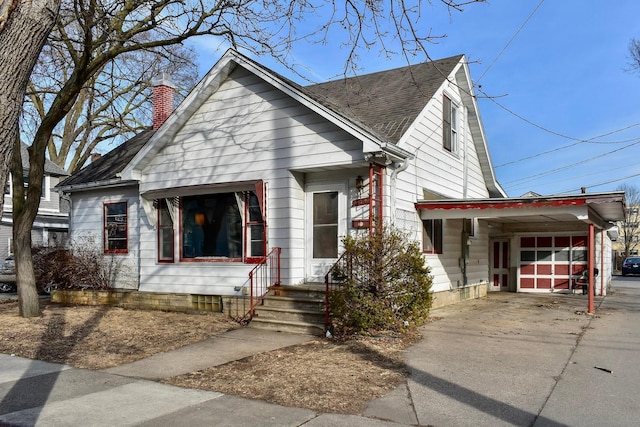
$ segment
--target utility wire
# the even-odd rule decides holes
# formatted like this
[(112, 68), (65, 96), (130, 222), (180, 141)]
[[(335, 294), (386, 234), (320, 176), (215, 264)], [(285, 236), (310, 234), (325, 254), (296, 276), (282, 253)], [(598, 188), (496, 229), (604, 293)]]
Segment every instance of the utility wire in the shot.
[(505, 186), (516, 183), (523, 182), (527, 182), (540, 177), (553, 174), (567, 169), (575, 166), (582, 165), (587, 162), (601, 158), (610, 155), (614, 153), (628, 148), (632, 146), (640, 144), (640, 140), (636, 140), (636, 141), (632, 143), (608, 152), (579, 161), (568, 165), (561, 166), (561, 167), (546, 171), (533, 175), (515, 180), (507, 182)]
[(559, 147), (511, 161), (495, 166), (493, 168), (498, 168), (539, 157), (569, 148), (583, 143), (607, 145), (612, 144), (619, 144), (637, 140), (637, 138), (631, 138), (626, 140), (614, 141), (593, 141), (596, 139), (611, 135), (617, 133), (622, 132), (637, 126), (640, 126), (640, 123), (634, 123), (634, 124), (599, 135), (589, 139), (582, 140), (578, 140), (574, 143)]
[(518, 35), (524, 28), (540, 7), (541, 7), (545, 0), (541, 0), (539, 3), (514, 34), (503, 48), (494, 59), (488, 66), (479, 78), (477, 79), (476, 84), (479, 83), (486, 74), (492, 67), (507, 49), (509, 46), (515, 39)]
[[(615, 179), (595, 184), (583, 186), (587, 188), (592, 188), (601, 186), (609, 184), (616, 182), (623, 181), (632, 178), (640, 176), (640, 173), (636, 173), (638, 174), (634, 174), (620, 178)], [(581, 190), (581, 187), (576, 189), (565, 190), (562, 192), (558, 194), (566, 194), (576, 192)]]

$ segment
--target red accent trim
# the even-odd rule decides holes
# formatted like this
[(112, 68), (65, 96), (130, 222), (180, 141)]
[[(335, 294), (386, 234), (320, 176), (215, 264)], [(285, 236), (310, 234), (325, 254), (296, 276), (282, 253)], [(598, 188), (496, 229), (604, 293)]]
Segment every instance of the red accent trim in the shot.
[[(103, 254), (128, 254), (128, 245), (129, 241), (128, 234), (128, 201), (121, 201), (119, 202), (113, 202), (103, 203)], [(119, 204), (125, 204), (125, 212), (126, 220), (125, 224), (126, 238), (126, 249), (117, 249), (111, 250), (107, 249), (108, 245), (107, 228), (106, 210), (107, 206), (112, 205), (116, 205)]]
[[(168, 264), (175, 263), (175, 231), (173, 222), (170, 226), (162, 223), (161, 219), (162, 217), (160, 213), (163, 203), (168, 209), (172, 209), (167, 203), (165, 199), (161, 199), (158, 204), (156, 211), (157, 219), (157, 259), (158, 263), (163, 263)], [(161, 247), (162, 243), (161, 238), (161, 230), (171, 230), (171, 259), (165, 258), (166, 259), (161, 258)]]
[(241, 258), (213, 258), (201, 257), (199, 258), (184, 258), (179, 261), (188, 263), (190, 262), (197, 263), (215, 263), (228, 262), (241, 263), (243, 262)]
[(364, 205), (368, 205), (370, 202), (369, 198), (359, 198), (361, 199), (356, 199), (352, 201), (352, 207), (362, 206)]
[(588, 292), (588, 313), (591, 314), (594, 312), (594, 285), (595, 287), (594, 278), (595, 256), (595, 238), (594, 240), (595, 232), (595, 227), (593, 223), (590, 222), (588, 232), (588, 275), (589, 279)]
[(364, 220), (353, 220), (352, 223), (352, 228), (357, 229), (368, 229), (370, 226), (370, 222), (372, 222), (368, 219)]
[(482, 200), (474, 202), (428, 203), (415, 203), (416, 209), (423, 210), (449, 210), (458, 209), (462, 210), (473, 209), (477, 209), (481, 210), (488, 209), (530, 208), (550, 207), (569, 206), (582, 206), (586, 204), (586, 199), (582, 199), (560, 200), (546, 200), (542, 201), (533, 199), (531, 202), (519, 201), (504, 201), (492, 200), (490, 201)]

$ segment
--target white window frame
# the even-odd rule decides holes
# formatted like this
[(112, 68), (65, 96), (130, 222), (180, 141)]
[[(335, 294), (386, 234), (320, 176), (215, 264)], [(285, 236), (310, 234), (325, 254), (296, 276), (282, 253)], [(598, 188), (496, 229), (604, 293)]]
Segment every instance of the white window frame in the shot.
[[(443, 146), (444, 150), (457, 155), (459, 148), (459, 132), (460, 108), (457, 102), (448, 93), (443, 93)], [(448, 130), (449, 134), (449, 147), (445, 144), (446, 138), (445, 134)], [(451, 109), (447, 112), (446, 109), (446, 101), (447, 99)], [(448, 129), (446, 129), (445, 123), (448, 123)], [(447, 122), (446, 118), (450, 120)]]
[[(44, 201), (50, 201), (50, 193), (51, 195), (50, 186), (50, 180), (51, 176), (46, 174), (43, 178), (43, 182), (41, 199)], [(12, 174), (9, 172), (6, 189), (8, 189), (8, 191), (5, 190), (5, 196), (11, 198), (13, 197), (12, 184)], [(25, 186), (25, 189), (28, 188), (28, 182)]]

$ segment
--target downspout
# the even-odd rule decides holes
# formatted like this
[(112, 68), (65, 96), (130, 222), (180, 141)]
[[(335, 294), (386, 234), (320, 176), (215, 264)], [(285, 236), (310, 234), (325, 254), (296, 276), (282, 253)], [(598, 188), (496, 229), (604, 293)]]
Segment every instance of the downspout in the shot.
[(390, 176), (390, 190), (391, 202), (389, 207), (390, 211), (390, 215), (391, 223), (395, 225), (396, 215), (396, 182), (397, 176), (400, 172), (404, 171), (408, 168), (409, 164), (409, 158), (405, 158), (402, 162), (399, 167), (393, 170)]
[(467, 140), (466, 135), (467, 129), (466, 129), (468, 114), (468, 108), (465, 106), (463, 109), (463, 126), (461, 134), (462, 138), (462, 144), (463, 167), (463, 199), (466, 199), (468, 196), (468, 167), (467, 144)]
[[(463, 108), (463, 125), (461, 135), (461, 142), (463, 161), (463, 191), (462, 193), (463, 199), (467, 199), (468, 195), (468, 165), (466, 128), (468, 116), (468, 109), (465, 105)], [(467, 231), (464, 226), (464, 220), (463, 218), (462, 237), (461, 247), (462, 249), (462, 261), (461, 270), (463, 278), (463, 287), (468, 285), (467, 267), (469, 256), (469, 236)]]

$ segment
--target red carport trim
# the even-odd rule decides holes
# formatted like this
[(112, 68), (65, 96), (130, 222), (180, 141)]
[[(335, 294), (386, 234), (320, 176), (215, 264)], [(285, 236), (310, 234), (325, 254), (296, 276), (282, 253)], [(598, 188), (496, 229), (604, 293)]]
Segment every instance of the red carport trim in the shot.
[(439, 201), (429, 202), (418, 202), (414, 204), (417, 210), (434, 210), (438, 209), (445, 210), (452, 210), (456, 209), (460, 210), (475, 209), (499, 209), (522, 208), (554, 207), (567, 206), (581, 206), (586, 204), (587, 198), (581, 198), (579, 199), (570, 199), (544, 200), (534, 199), (530, 201), (518, 200), (519, 201), (509, 200), (485, 200), (457, 202), (443, 202)]

